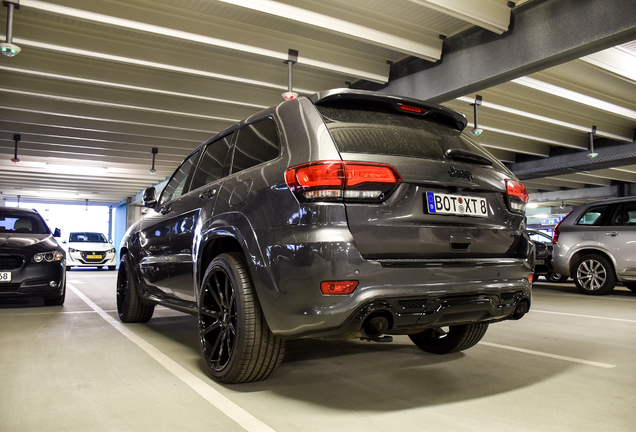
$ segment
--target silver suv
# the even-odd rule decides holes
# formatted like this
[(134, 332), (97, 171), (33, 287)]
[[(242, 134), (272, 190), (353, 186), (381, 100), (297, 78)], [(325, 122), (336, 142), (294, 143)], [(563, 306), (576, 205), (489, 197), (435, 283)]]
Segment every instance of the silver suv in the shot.
[(591, 202), (575, 208), (555, 229), (553, 238), (554, 248), (553, 253), (554, 261), (553, 265), (554, 271), (573, 278), (578, 288), (582, 293), (596, 295), (607, 294), (613, 290), (617, 282), (621, 282), (632, 291), (636, 291), (636, 197), (628, 197)]

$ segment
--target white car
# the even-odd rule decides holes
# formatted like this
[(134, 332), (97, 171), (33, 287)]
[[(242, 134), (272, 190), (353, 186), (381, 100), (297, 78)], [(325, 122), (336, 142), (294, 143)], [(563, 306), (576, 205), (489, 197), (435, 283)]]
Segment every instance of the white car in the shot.
[(112, 244), (103, 234), (95, 232), (70, 232), (69, 239), (66, 245), (67, 249), (66, 266), (68, 271), (72, 266), (91, 267), (99, 267), (108, 266), (109, 271), (116, 269), (117, 260), (116, 251)]

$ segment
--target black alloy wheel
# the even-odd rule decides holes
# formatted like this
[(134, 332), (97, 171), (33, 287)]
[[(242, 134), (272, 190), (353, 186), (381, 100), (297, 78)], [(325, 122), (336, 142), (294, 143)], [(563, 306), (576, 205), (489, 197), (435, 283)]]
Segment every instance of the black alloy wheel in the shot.
[(153, 315), (155, 306), (151, 304), (144, 303), (140, 296), (138, 286), (134, 276), (131, 261), (127, 253), (121, 259), (117, 280), (117, 308), (119, 317), (122, 322), (129, 323), (136, 323), (149, 321)]
[(447, 354), (462, 351), (470, 348), (477, 344), (484, 336), (488, 328), (488, 323), (474, 323), (476, 324), (459, 325), (429, 329), (414, 335), (408, 335), (414, 344), (424, 351), (437, 354)]
[(283, 358), (285, 349), (285, 341), (277, 337), (270, 331), (264, 318), (257, 298), (254, 292), (247, 268), (241, 255), (233, 252), (217, 256), (209, 265), (203, 280), (201, 293), (199, 297), (199, 331), (202, 354), (213, 378), (222, 383), (237, 383), (263, 380), (273, 373), (279, 366)]
[(614, 274), (613, 267), (607, 258), (597, 254), (590, 254), (582, 257), (575, 266), (574, 279), (576, 285), (580, 292), (591, 295), (602, 295), (610, 293), (614, 288), (616, 284), (616, 278)]

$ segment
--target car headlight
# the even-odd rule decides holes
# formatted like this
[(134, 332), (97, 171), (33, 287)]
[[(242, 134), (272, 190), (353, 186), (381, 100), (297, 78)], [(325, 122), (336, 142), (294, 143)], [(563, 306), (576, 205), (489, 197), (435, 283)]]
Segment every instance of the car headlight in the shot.
[(114, 254), (116, 252), (114, 248), (112, 248), (105, 253), (112, 253)]
[(53, 262), (60, 261), (64, 260), (64, 254), (58, 251), (51, 251), (47, 252), (43, 252), (35, 254), (32, 260), (32, 262), (38, 263), (43, 262)]

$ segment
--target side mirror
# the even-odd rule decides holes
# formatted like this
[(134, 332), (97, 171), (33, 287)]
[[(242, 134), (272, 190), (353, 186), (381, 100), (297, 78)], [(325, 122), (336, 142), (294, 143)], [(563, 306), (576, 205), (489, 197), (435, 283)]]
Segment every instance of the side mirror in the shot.
[(61, 237), (61, 230), (59, 228), (55, 228), (53, 235), (53, 236), (57, 238)]
[(144, 206), (148, 208), (155, 208), (155, 207), (157, 203), (156, 195), (156, 191), (154, 187), (151, 187), (144, 190), (142, 200)]

